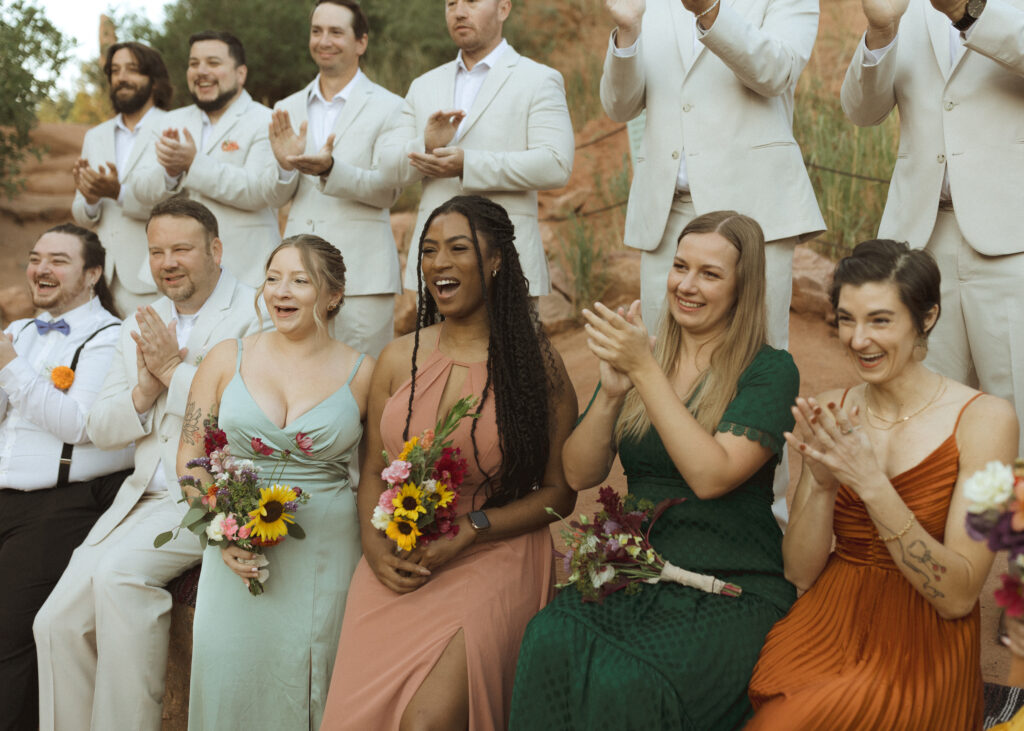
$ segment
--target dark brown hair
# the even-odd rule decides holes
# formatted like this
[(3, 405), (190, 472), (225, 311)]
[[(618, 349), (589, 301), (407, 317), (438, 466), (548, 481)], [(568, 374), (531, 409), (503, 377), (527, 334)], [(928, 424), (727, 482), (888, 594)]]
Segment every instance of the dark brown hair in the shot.
[(214, 40), (224, 42), (227, 46), (229, 54), (235, 61), (236, 66), (246, 65), (246, 58), (244, 46), (239, 38), (227, 31), (213, 30), (204, 30), (190, 36), (188, 40), (189, 50), (197, 42), (207, 40)]
[(116, 318), (121, 319), (121, 315), (117, 309), (103, 273), (105, 265), (106, 252), (95, 232), (72, 223), (63, 223), (47, 229), (43, 234), (52, 233), (67, 234), (78, 238), (82, 246), (83, 270), (99, 267), (102, 273), (94, 286), (94, 291), (102, 306)]
[(312, 13), (321, 5), (327, 3), (334, 4), (348, 9), (353, 13), (352, 28), (354, 35), (357, 40), (367, 36), (369, 32), (369, 23), (365, 13), (358, 2), (354, 0), (317, 0), (311, 11), (310, 16), (312, 19)]
[(146, 223), (146, 229), (148, 233), (149, 223), (155, 218), (161, 216), (187, 217), (197, 220), (207, 233), (207, 244), (219, 236), (219, 229), (217, 221), (213, 213), (204, 205), (191, 199), (184, 193), (179, 193), (156, 204), (151, 210)]
[(111, 79), (113, 57), (117, 51), (125, 48), (129, 50), (138, 66), (140, 72), (151, 80), (154, 105), (160, 109), (169, 110), (173, 92), (167, 69), (160, 53), (154, 49), (141, 43), (130, 41), (113, 43), (107, 49), (103, 69), (109, 84)]

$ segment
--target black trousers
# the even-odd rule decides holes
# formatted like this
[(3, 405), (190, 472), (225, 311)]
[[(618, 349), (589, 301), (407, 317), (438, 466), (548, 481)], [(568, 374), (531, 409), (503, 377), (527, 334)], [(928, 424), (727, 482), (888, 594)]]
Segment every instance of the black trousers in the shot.
[(63, 573), (75, 548), (80, 545), (98, 518), (111, 504), (120, 486), (130, 473), (130, 469), (85, 482), (70, 483), (64, 487), (25, 492), (11, 489), (0, 489), (0, 710), (0, 730), (38, 730), (38, 684), (36, 654), (32, 630), (34, 618)]

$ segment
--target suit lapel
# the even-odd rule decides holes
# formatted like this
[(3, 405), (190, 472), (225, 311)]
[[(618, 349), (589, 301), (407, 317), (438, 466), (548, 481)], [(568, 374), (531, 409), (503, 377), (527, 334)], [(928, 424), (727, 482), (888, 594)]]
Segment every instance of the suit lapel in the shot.
[(222, 323), (228, 316), (236, 286), (237, 281), (226, 269), (222, 269), (219, 281), (210, 297), (203, 305), (186, 344), (187, 352), (186, 358), (189, 363), (195, 365), (199, 357), (205, 355), (208, 342), (213, 334), (216, 327)]
[[(293, 102), (281, 105), (288, 112), (290, 122), (295, 134), (299, 134), (302, 123), (306, 122), (308, 128), (308, 111), (309, 97), (318, 81), (319, 77), (315, 77), (314, 80), (307, 85)], [(307, 128), (307, 136), (305, 150), (306, 154), (316, 152), (312, 148), (313, 142), (312, 137)]]
[(344, 105), (341, 112), (336, 120), (332, 131), (335, 136), (335, 146), (340, 144), (342, 136), (365, 105), (372, 91), (372, 87), (364, 75), (359, 77)]
[(241, 96), (231, 105), (211, 131), (210, 138), (205, 146), (204, 152), (209, 155), (221, 141), (228, 139), (228, 134), (242, 117), (251, 102), (251, 98), (247, 92), (243, 90)]
[[(521, 57), (510, 45), (500, 57), (493, 68), (488, 71), (484, 81), (468, 115), (460, 130), (459, 139), (464, 139), (472, 127), (481, 116), (510, 76)], [(454, 74), (452, 87), (454, 90)]]
[[(673, 34), (676, 38), (678, 51), (684, 76), (688, 73), (695, 59), (694, 39), (696, 31), (693, 16), (684, 9), (681, 3), (669, 1), (668, 6), (668, 13), (673, 29)], [(700, 45), (703, 50), (703, 44)]]
[(949, 22), (948, 18), (932, 8), (929, 2), (920, 2), (921, 11), (925, 14), (925, 20), (935, 57), (943, 77), (948, 79), (951, 71), (950, 64), (950, 45)]
[(161, 126), (165, 112), (157, 108), (153, 108), (147, 115), (131, 149), (124, 169), (121, 173), (121, 179), (124, 180), (128, 173), (141, 158), (148, 146), (154, 144), (158, 136), (162, 134)]

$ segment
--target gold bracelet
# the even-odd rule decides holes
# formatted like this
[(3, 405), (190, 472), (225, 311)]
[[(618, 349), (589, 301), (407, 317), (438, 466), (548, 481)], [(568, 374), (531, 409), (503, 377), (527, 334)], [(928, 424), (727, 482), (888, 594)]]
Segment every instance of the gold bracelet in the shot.
[(916, 517), (912, 512), (907, 522), (899, 532), (893, 535), (886, 537), (879, 535), (883, 542), (890, 542), (902, 538), (910, 529)]
[(702, 18), (708, 14), (716, 8), (720, 4), (720, 0), (715, 0), (710, 6), (701, 12), (695, 15), (695, 19), (699, 21)]

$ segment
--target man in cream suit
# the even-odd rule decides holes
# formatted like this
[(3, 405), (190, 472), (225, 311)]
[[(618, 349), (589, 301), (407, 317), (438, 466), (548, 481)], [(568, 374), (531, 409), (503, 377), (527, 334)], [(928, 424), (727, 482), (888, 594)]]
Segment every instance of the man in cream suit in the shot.
[(220, 269), (221, 249), (215, 217), (203, 205), (179, 195), (155, 206), (147, 226), (150, 269), (163, 297), (123, 324), (117, 352), (102, 390), (87, 418), (87, 431), (95, 446), (113, 450), (135, 443), (134, 470), (71, 559), (69, 566), (36, 618), (34, 628), (39, 664), (41, 729), (160, 729), (171, 603), (165, 584), (201, 559), (197, 537), (186, 531), (159, 549), (152, 547), (155, 536), (178, 525), (184, 510), (176, 474), (177, 446), (183, 422), (189, 419), (186, 406), (191, 381), (204, 354), (221, 340), (243, 336), (258, 329), (253, 289), (237, 281), (226, 269)]
[(133, 42), (113, 43), (107, 50), (104, 67), (110, 88), (110, 100), (118, 115), (86, 132), (81, 157), (73, 167), (76, 189), (71, 215), (78, 224), (95, 229), (108, 253), (104, 276), (122, 316), (132, 315), (138, 307), (148, 304), (157, 298), (156, 289), (146, 266), (146, 247), (145, 224), (150, 207), (139, 202), (130, 188), (138, 163), (159, 137), (162, 122), (172, 96), (168, 72), (159, 53), (145, 45)]
[[(841, 95), (844, 110), (856, 125), (880, 124), (896, 106), (901, 124), (898, 155), (878, 236), (906, 241), (914, 248), (924, 248), (935, 257), (942, 275), (941, 315), (928, 340), (927, 364), (945, 375), (1014, 402), (1019, 419), (1024, 425), (1024, 206), (1024, 0), (862, 0), (868, 29), (848, 68)], [(907, 401), (907, 414), (918, 408), (913, 401)]]
[(272, 111), (252, 99), (244, 89), (247, 72), (244, 47), (236, 37), (223, 31), (205, 31), (191, 36), (187, 83), (195, 104), (171, 112), (162, 123), (167, 127), (150, 152), (132, 187), (139, 201), (150, 206), (181, 191), (208, 207), (218, 219), (223, 242), (223, 266), (241, 281), (255, 288), (262, 284), (267, 256), (280, 241), (276, 209), (288, 199), (287, 191), (277, 187), (277, 170), (267, 136)]
[(340, 249), (347, 266), (345, 302), (338, 316), (332, 322), (332, 335), (358, 350), (376, 356), (393, 337), (394, 294), (402, 292), (397, 251), (391, 228), (389, 210), (402, 190), (383, 178), (377, 167), (379, 135), (402, 107), (402, 99), (369, 80), (358, 67), (367, 47), (369, 28), (365, 14), (355, 0), (319, 0), (312, 12), (309, 51), (320, 72), (308, 86), (276, 104), (269, 139), (279, 166), (279, 185), (293, 198), (284, 236), (314, 232)]
[[(817, 31), (818, 0), (641, 0), (604, 0), (617, 27), (612, 33), (601, 82), (601, 99), (608, 117), (624, 123), (646, 110), (646, 121), (627, 206), (624, 243), (641, 251), (642, 318), (649, 329), (655, 333), (665, 299), (667, 279), (683, 227), (698, 215), (716, 210), (734, 210), (757, 219), (765, 235), (769, 343), (777, 348), (787, 348), (794, 248), (800, 240), (814, 236), (825, 228), (792, 128), (794, 93), (798, 78), (810, 56)], [(788, 520), (785, 496), (788, 485), (788, 464), (785, 457), (776, 472), (774, 514), (784, 528)]]
[(537, 191), (565, 186), (571, 174), (575, 141), (560, 73), (520, 55), (502, 38), (503, 25), (511, 9), (511, 0), (448, 0), (445, 11), (448, 30), (459, 49), (457, 59), (434, 69), (412, 81), (402, 113), (381, 164), (404, 185), (423, 178), (423, 194), (405, 272), (405, 288), (417, 288), (418, 244), (424, 221), (437, 206), (455, 195), (478, 193), (505, 207), (516, 230), (516, 246), (533, 297), (550, 291), (549, 275), (537, 221)]

